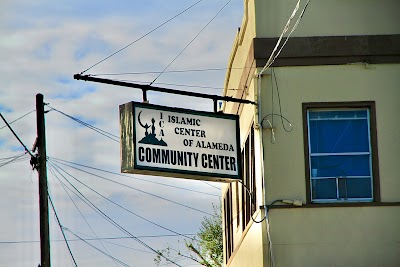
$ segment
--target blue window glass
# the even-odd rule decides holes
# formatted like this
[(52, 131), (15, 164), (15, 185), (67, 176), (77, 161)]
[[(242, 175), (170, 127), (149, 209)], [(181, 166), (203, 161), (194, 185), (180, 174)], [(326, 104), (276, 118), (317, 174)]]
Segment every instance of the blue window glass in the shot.
[(318, 156), (311, 156), (311, 166), (314, 171), (312, 176), (321, 177), (328, 177), (351, 176), (370, 176), (370, 155), (369, 154), (365, 155), (340, 155)]
[(341, 110), (308, 110), (309, 165), (310, 171), (312, 201), (345, 201), (355, 199), (360, 200), (372, 200), (372, 180), (370, 139), (369, 124), (369, 109)]
[(347, 180), (348, 194), (350, 197), (357, 198), (371, 198), (372, 200), (372, 186), (371, 179), (357, 179), (353, 178), (355, 179), (349, 179)]
[(337, 179), (314, 179), (316, 180), (312, 180), (312, 193), (313, 199), (337, 199), (336, 180)]
[(324, 112), (316, 112), (319, 116), (313, 113), (313, 120), (310, 116), (309, 123), (309, 130), (311, 145), (311, 153), (329, 153), (352, 152), (369, 152), (369, 142), (367, 113), (366, 109), (364, 117), (357, 117), (349, 118), (346, 116), (341, 116), (341, 114), (346, 112), (336, 112), (333, 114), (329, 112), (333, 117), (327, 117), (327, 114), (320, 114)]

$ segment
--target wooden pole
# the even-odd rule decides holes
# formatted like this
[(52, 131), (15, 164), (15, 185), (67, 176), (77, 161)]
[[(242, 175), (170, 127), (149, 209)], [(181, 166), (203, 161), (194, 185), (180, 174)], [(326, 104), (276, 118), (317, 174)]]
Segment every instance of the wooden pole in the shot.
[(50, 246), (49, 223), (48, 197), (47, 182), (47, 170), (46, 161), (47, 157), (46, 152), (45, 121), (44, 114), (44, 104), (43, 100), (44, 98), (42, 94), (37, 94), (36, 97), (37, 130), (38, 165), (39, 189), (39, 199), (40, 221), (40, 233), (41, 255), (41, 267), (51, 267), (50, 254)]

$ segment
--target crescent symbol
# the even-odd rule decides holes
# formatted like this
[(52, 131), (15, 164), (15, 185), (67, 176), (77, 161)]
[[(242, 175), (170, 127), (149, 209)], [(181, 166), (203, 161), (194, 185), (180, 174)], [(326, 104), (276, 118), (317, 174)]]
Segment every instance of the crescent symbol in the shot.
[(147, 130), (149, 127), (147, 124), (145, 125), (141, 122), (140, 118), (142, 111), (140, 111), (138, 115), (138, 121), (141, 126)]

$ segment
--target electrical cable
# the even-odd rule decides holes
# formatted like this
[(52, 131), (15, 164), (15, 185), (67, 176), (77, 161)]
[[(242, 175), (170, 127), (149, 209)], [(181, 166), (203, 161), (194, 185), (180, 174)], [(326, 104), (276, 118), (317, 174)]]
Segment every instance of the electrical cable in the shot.
[(0, 162), (2, 161), (6, 161), (14, 159), (17, 157), (17, 158), (21, 156), (26, 155), (25, 153), (23, 153), (13, 156), (8, 157), (0, 158)]
[[(61, 182), (57, 176), (57, 178), (61, 185), (64, 190), (75, 207), (78, 211), (81, 216), (85, 222), (86, 224), (90, 229), (102, 246), (107, 253), (110, 254), (109, 252), (101, 240), (99, 240), (97, 235), (94, 230), (89, 223), (77, 205), (68, 192), (65, 187), (64, 183)], [(50, 170), (53, 175), (56, 176), (52, 169), (53, 166), (50, 165)], [(117, 267), (119, 267), (118, 266), (117, 262), (113, 259), (112, 259)], [(48, 162), (50, 163), (49, 160)]]
[(284, 47), (288, 41), (291, 35), (298, 26), (310, 2), (310, 0), (308, 0), (305, 5), (296, 22), (292, 29), (286, 38), (285, 41), (279, 50), (274, 58), (274, 59), (270, 65), (272, 65), (272, 64), (279, 55)]
[(286, 38), (283, 44), (276, 54), (275, 53), (283, 37), (284, 33), (286, 33), (289, 28), (292, 19), (293, 19), (299, 8), (299, 5), (301, 0), (299, 0), (296, 5), (295, 9), (293, 10), (292, 14), (286, 24), (270, 56), (270, 57), (265, 65), (261, 71), (261, 75), (273, 64), (275, 60), (279, 55), (288, 41), (291, 35), (298, 26), (307, 8), (310, 1), (311, 0), (308, 0), (304, 7), (295, 24), (292, 28), (292, 29)]
[(291, 21), (294, 17), (296, 13), (299, 8), (299, 5), (301, 0), (298, 0), (298, 1), (294, 9), (285, 26), (270, 56), (262, 70), (261, 69), (260, 74), (264, 73), (269, 66), (273, 59), (275, 53), (282, 39), (284, 34), (286, 33), (289, 28)]
[[(221, 90), (225, 88), (220, 87), (212, 87), (208, 86), (192, 85), (183, 84), (167, 83), (163, 83), (157, 82), (152, 84), (164, 85), (171, 86), (182, 87), (193, 88), (208, 89)], [(234, 89), (227, 89), (230, 90), (236, 90)]]
[[(73, 168), (75, 167), (69, 165), (69, 164), (78, 166), (106, 173), (111, 174), (122, 177), (124, 177), (149, 183), (151, 183), (164, 186), (182, 190), (193, 192), (197, 193), (221, 198), (219, 197), (221, 196), (210, 193), (195, 190), (181, 187), (153, 181), (139, 178), (135, 176), (130, 175), (126, 175), (119, 173), (114, 172), (105, 170), (99, 168), (93, 167), (86, 165), (81, 164), (68, 161), (53, 157), (49, 157), (49, 159), (53, 160), (60, 163), (63, 163), (63, 165)], [(220, 190), (220, 188), (213, 186), (219, 190)], [(207, 184), (211, 186), (213, 185)]]
[(216, 71), (237, 70), (249, 69), (253, 67), (232, 67), (230, 68), (215, 68), (197, 69), (177, 70), (167, 70), (163, 72), (161, 71), (156, 71), (136, 72), (131, 72), (111, 73), (107, 73), (91, 74), (87, 76), (89, 76), (93, 77), (100, 76), (109, 76), (130, 75), (139, 75), (150, 74), (171, 73), (178, 73), (197, 72)]
[(65, 227), (63, 227), (63, 229), (69, 232), (77, 238), (81, 240), (83, 242), (99, 252), (106, 256), (110, 258), (115, 262), (117, 262), (122, 265), (128, 267), (130, 267), (131, 266), (122, 261), (116, 258), (104, 251), (98, 248), (92, 244), (88, 242), (84, 239), (82, 238), (78, 235), (73, 232), (69, 229)]
[(19, 162), (27, 159), (26, 155), (27, 154), (23, 153), (21, 154), (20, 154), (16, 156), (8, 158), (0, 159), (0, 163), (2, 161), (6, 161), (1, 163), (0, 164), (0, 168), (5, 166), (9, 164)]
[(149, 85), (152, 85), (165, 71), (176, 59), (180, 56), (195, 39), (202, 33), (205, 29), (222, 11), (232, 0), (228, 0), (224, 5), (216, 14), (195, 36), (180, 52), (162, 71)]
[(271, 267), (274, 267), (275, 265), (275, 263), (273, 251), (273, 246), (270, 231), (270, 226), (268, 216), (268, 211), (269, 210), (265, 209), (265, 215), (266, 227), (267, 233), (268, 245), (268, 249), (270, 258), (269, 259)]
[[(155, 253), (147, 251), (135, 248), (128, 246), (123, 245), (113, 242), (102, 239), (103, 241), (103, 242), (117, 246), (125, 248), (132, 250), (139, 251), (137, 252), (152, 254), (152, 255)], [(81, 233), (77, 231), (72, 231), (75, 233), (81, 236), (86, 236), (86, 238), (76, 239), (72, 239), (75, 241), (82, 241), (82, 239), (86, 241), (96, 240), (98, 240), (89, 235)], [(130, 237), (125, 237), (131, 239), (133, 239)], [(110, 239), (115, 239), (113, 238), (107, 238)]]
[(81, 75), (99, 64), (110, 58), (115, 55), (124, 50), (132, 45), (150, 34), (163, 26), (177, 17), (184, 13), (198, 4), (204, 0), (200, 0), (198, 1), (182, 11), (177, 14), (164, 22), (147, 33), (143, 35), (137, 39), (130, 43), (124, 47), (118, 50), (110, 55), (99, 61), (80, 73)]
[[(50, 163), (52, 164), (56, 167), (61, 169), (62, 171), (75, 180), (96, 194), (115, 205), (124, 210), (141, 219), (158, 227), (175, 234), (191, 239), (193, 239), (192, 237), (186, 236), (185, 235), (170, 229), (154, 222), (130, 210), (124, 207), (95, 190), (84, 183), (61, 168), (54, 163)], [(64, 183), (59, 180), (59, 181), (63, 186), (65, 190)], [(65, 175), (64, 177), (63, 175), (64, 179), (66, 179)]]
[(66, 180), (75, 191), (67, 187), (72, 192), (80, 199), (97, 213), (107, 221), (120, 230), (134, 239), (134, 240), (142, 245), (146, 246), (148, 248), (146, 243), (143, 242), (129, 232), (128, 231), (113, 220), (107, 215), (103, 212), (94, 204), (77, 189), (74, 185), (59, 172), (62, 177)]
[[(298, 26), (310, 1), (308, 0), (300, 15), (291, 31), (287, 37), (284, 43), (275, 56), (274, 54), (278, 47), (281, 41), (284, 34), (288, 29), (290, 24), (298, 9), (299, 8), (300, 0), (299, 0), (296, 5), (279, 38), (270, 56), (265, 65), (262, 69), (257, 75), (258, 81), (258, 104), (259, 109), (258, 114), (258, 122), (260, 125), (260, 148), (262, 152), (261, 157), (262, 165), (262, 181), (264, 181), (264, 159), (263, 136), (262, 131), (263, 127), (262, 124), (263, 120), (270, 116), (280, 116), (283, 127), (287, 131), (283, 122), (283, 118), (291, 125), (290, 121), (285, 118), (282, 114), (280, 99), (279, 90), (277, 86), (279, 104), (281, 114), (274, 114), (274, 111), (270, 114), (261, 119), (262, 114), (261, 111), (261, 101), (260, 97), (261, 91), (261, 78), (265, 70), (271, 66), (275, 60), (277, 58), (288, 41), (290, 36)], [(272, 246), (272, 242), (270, 234), (270, 227), (268, 217), (268, 206), (265, 206), (265, 217), (262, 219), (266, 221), (266, 227), (269, 245), (270, 264), (273, 267), (276, 265), (275, 264)], [(264, 184), (264, 201), (266, 204), (266, 187)], [(267, 120), (270, 124), (273, 135), (273, 138), (275, 138), (273, 130), (273, 125)], [(277, 84), (275, 74), (275, 83)], [(273, 93), (273, 87), (272, 90)]]
[(57, 222), (59, 226), (66, 244), (67, 247), (72, 260), (74, 263), (76, 267), (78, 266), (72, 252), (66, 237), (64, 232), (63, 230), (63, 226), (62, 226), (58, 216), (52, 200), (48, 191), (48, 198), (52, 208)]
[(91, 129), (100, 134), (118, 143), (120, 142), (119, 140), (119, 136), (117, 136), (101, 129), (94, 126), (90, 124), (78, 119), (59, 110), (48, 105), (49, 108), (65, 116), (82, 125), (90, 129)]
[[(248, 187), (242, 182), (244, 181), (238, 180), (246, 190), (250, 197), (250, 201), (251, 205), (250, 207), (251, 207), (257, 203), (255, 203), (253, 202), (253, 198), (252, 193)], [(251, 211), (249, 212), (251, 213), (250, 216), (251, 218), (254, 223), (260, 223), (262, 222), (267, 218), (265, 217), (259, 221), (258, 221), (254, 219), (252, 214), (254, 213)]]
[[(224, 88), (203, 86), (191, 85), (180, 84), (164, 83), (156, 83), (158, 82), (152, 84), (166, 85), (169, 85), (179, 87), (188, 87), (195, 88), (206, 89), (221, 90)], [(148, 85), (149, 82), (147, 81), (140, 81), (125, 79), (116, 79), (112, 80), (115, 82), (128, 83), (135, 83), (139, 85)], [(243, 91), (243, 89), (242, 89), (229, 88), (225, 90), (236, 91)], [(183, 90), (182, 92), (184, 92)]]
[[(289, 204), (288, 200), (278, 199), (270, 203), (271, 204), (265, 205), (263, 206), (266, 211), (266, 212), (275, 204), (279, 202), (286, 203), (284, 204)], [(257, 204), (253, 202), (252, 191), (251, 193), (250, 189), (241, 181), (238, 182), (241, 183), (246, 190), (250, 197), (250, 200), (252, 205), (256, 205)], [(259, 221), (256, 221), (251, 215), (253, 222), (258, 223), (259, 223), (263, 222), (266, 218), (268, 216), (264, 216), (264, 218)], [(290, 203), (293, 204), (291, 201)], [(295, 203), (294, 205), (296, 205)]]
[[(10, 122), (9, 121), (9, 125), (10, 125), (25, 117), (31, 113), (36, 111), (37, 110), (33, 110), (29, 112), (14, 120)], [(7, 127), (7, 125), (6, 125), (2, 127), (0, 127), (0, 131), (1, 130)]]
[[(196, 208), (191, 207), (187, 205), (171, 200), (157, 195), (153, 194), (137, 188), (112, 180), (103, 176), (102, 176), (92, 173), (86, 171), (72, 166), (68, 166), (72, 168), (91, 175), (98, 178), (117, 184), (127, 188), (129, 188), (142, 193), (161, 199), (187, 208), (190, 209), (197, 211), (204, 214), (212, 216), (210, 215), (213, 215), (209, 213)], [(64, 163), (59, 163), (62, 164)]]
[[(134, 248), (129, 246), (123, 245), (113, 242), (107, 240), (103, 240), (103, 242), (116, 246), (132, 250), (153, 255), (155, 253), (148, 251), (147, 251), (140, 249)], [(83, 235), (90, 237), (88, 238), (84, 238), (82, 239), (88, 241), (91, 240), (97, 240), (92, 237), (91, 236), (80, 233), (81, 237)], [(82, 241), (83, 240), (77, 239), (74, 240)], [(76, 231), (73, 232), (77, 233)], [(129, 238), (133, 239), (130, 237), (129, 237)]]
[(286, 33), (289, 28), (291, 22), (297, 12), (299, 8), (300, 2), (302, 0), (298, 0), (298, 1), (294, 9), (285, 26), (270, 56), (262, 70), (260, 71), (260, 75), (262, 75), (269, 67), (272, 63), (276, 57), (275, 58), (275, 53), (277, 50), (280, 43), (282, 39), (284, 34)]
[[(197, 85), (180, 84), (170, 83), (166, 83), (156, 82), (152, 84), (172, 86), (181, 87), (196, 88), (205, 89), (222, 90), (225, 88), (220, 87), (216, 87)], [(123, 79), (125, 80), (116, 80), (114, 81), (127, 82), (140, 84), (144, 84), (143, 85), (150, 83), (147, 81), (129, 80)], [(240, 90), (244, 90), (242, 89), (237, 89), (229, 88), (226, 90), (235, 90), (233, 91)]]
[(288, 123), (290, 127), (292, 127), (290, 130), (288, 130), (286, 131), (291, 132), (293, 128), (290, 122), (286, 117), (280, 114), (272, 113), (271, 114), (267, 114), (262, 120), (262, 122), (267, 118), (271, 116), (276, 116), (280, 117)]
[[(276, 75), (273, 67), (272, 69), (271, 86), (271, 99), (272, 113), (268, 114), (262, 118), (260, 123), (259, 121), (262, 130), (264, 128), (263, 123), (265, 119), (268, 123), (270, 127), (271, 131), (271, 141), (270, 141), (273, 145), (276, 142), (274, 126), (274, 117), (276, 116), (280, 117), (281, 123), (283, 128), (286, 132), (290, 132), (294, 129), (291, 123), (286, 117), (282, 115), (282, 107), (279, 88), (276, 77)], [(278, 96), (278, 98), (279, 114), (274, 113), (274, 86), (273, 79), (275, 82), (276, 88)], [(284, 120), (289, 124), (290, 129), (287, 129)], [(272, 117), (272, 123), (267, 119), (268, 117)], [(259, 148), (263, 150), (262, 146)], [(260, 85), (260, 80), (259, 82), (259, 87)]]
[[(95, 238), (93, 237), (85, 238), (86, 241), (90, 241), (103, 240), (106, 242), (108, 240), (117, 240), (132, 239), (132, 237), (128, 236), (119, 237), (103, 237)], [(21, 244), (38, 243), (41, 241), (39, 240), (22, 240), (18, 241), (0, 241), (0, 245), (3, 244)], [(140, 239), (143, 238), (157, 238), (172, 237), (176, 237), (181, 235), (173, 234), (164, 234), (160, 235), (153, 235), (135, 236)], [(63, 239), (54, 239), (56, 240), (51, 240), (51, 242), (65, 242), (65, 240)], [(68, 242), (82, 241), (80, 239), (68, 239)], [(186, 235), (191, 235), (195, 236), (197, 234), (183, 234)], [(114, 244), (116, 243), (111, 243)]]
[[(280, 94), (279, 86), (278, 85), (276, 75), (273, 67), (272, 69), (272, 73), (274, 77), (277, 93), (279, 109), (279, 115), (277, 115), (281, 118), (281, 122), (283, 127), (286, 132), (291, 132), (293, 129), (291, 122), (286, 118), (282, 115), (282, 108)], [(289, 124), (289, 125), (291, 128), (290, 130), (286, 129), (286, 127), (283, 121), (284, 118)], [(275, 116), (274, 112), (272, 112), (272, 119), (274, 115)]]
[[(211, 187), (212, 187), (220, 191), (222, 189), (218, 187), (213, 185), (208, 182), (204, 181), (201, 181), (204, 183)], [(218, 197), (220, 197), (219, 195)]]
[(6, 125), (16, 138), (23, 147), (28, 154), (32, 157), (34, 158), (35, 157), (31, 152), (31, 151), (27, 149), (27, 147), (25, 145), (14, 131), (11, 127), (9, 123), (6, 120), (1, 113), (0, 111), (0, 117), (2, 118)]
[(81, 200), (94, 210), (106, 220), (113, 225), (118, 229), (124, 233), (130, 236), (137, 242), (152, 251), (158, 255), (159, 255), (168, 261), (178, 266), (182, 267), (161, 253), (157, 251), (146, 243), (142, 241), (132, 234), (127, 230), (120, 225), (110, 217), (107, 215), (94, 204), (77, 189), (68, 179), (65, 179), (68, 183), (76, 192), (72, 191), (75, 194), (79, 194)]

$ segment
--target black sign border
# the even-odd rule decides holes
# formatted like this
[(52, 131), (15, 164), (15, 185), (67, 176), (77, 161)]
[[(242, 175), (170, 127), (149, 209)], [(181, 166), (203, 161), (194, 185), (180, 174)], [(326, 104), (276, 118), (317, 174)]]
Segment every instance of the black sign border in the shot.
[[(237, 115), (193, 110), (181, 108), (170, 107), (145, 103), (132, 101), (133, 129), (133, 138), (134, 170), (156, 172), (151, 175), (161, 176), (161, 174), (157, 174), (157, 172), (168, 173), (170, 176), (175, 173), (180, 175), (178, 177), (186, 178), (181, 175), (189, 175), (209, 177), (210, 178), (204, 180), (212, 180), (219, 181), (223, 181), (227, 179), (236, 181), (238, 180), (242, 180), (242, 170), (241, 147), (240, 139), (239, 116)], [(137, 164), (136, 145), (136, 125), (135, 120), (137, 119), (135, 115), (135, 107), (143, 107), (148, 109), (152, 109), (162, 111), (167, 111), (186, 114), (190, 114), (211, 117), (235, 120), (236, 128), (236, 136), (237, 158), (238, 175), (220, 174), (208, 172), (190, 171), (156, 167), (142, 166)], [(189, 179), (195, 179), (197, 178), (187, 177)], [(216, 179), (209, 179), (212, 177)]]

